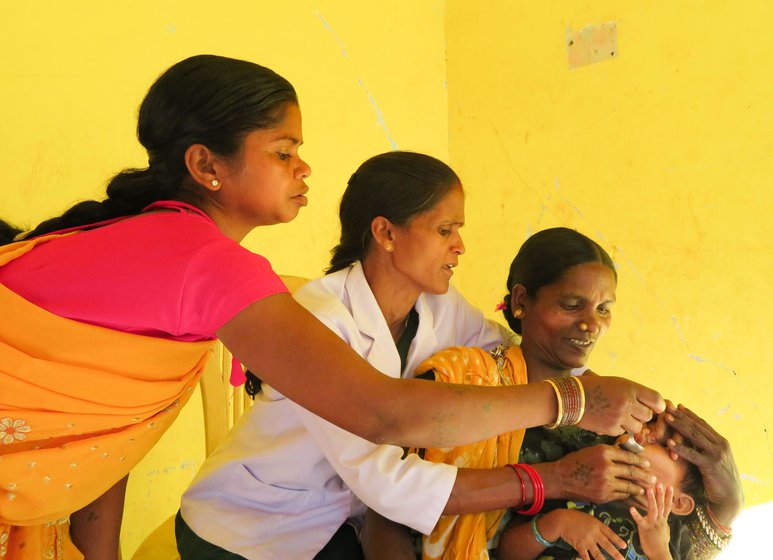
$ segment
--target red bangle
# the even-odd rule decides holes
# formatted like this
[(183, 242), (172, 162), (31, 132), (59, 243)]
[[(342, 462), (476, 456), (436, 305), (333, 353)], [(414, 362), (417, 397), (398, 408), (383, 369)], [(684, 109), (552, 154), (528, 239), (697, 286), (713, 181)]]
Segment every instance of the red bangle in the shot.
[(512, 469), (518, 477), (520, 482), (521, 490), (521, 496), (520, 501), (517, 507), (519, 508), (523, 507), (525, 500), (525, 485), (524, 480), (519, 470), (516, 468), (517, 466), (513, 464), (507, 464), (506, 466)]
[(723, 531), (728, 537), (732, 534), (732, 529), (724, 526), (718, 519), (712, 510), (709, 503), (706, 503), (705, 508), (704, 508), (710, 520), (714, 523), (716, 527)]
[(512, 466), (514, 469), (518, 468), (522, 469), (528, 475), (533, 487), (534, 493), (534, 499), (530, 508), (520, 510), (516, 513), (532, 516), (541, 511), (545, 501), (545, 494), (543, 481), (535, 469), (529, 465), (523, 464), (516, 464)]

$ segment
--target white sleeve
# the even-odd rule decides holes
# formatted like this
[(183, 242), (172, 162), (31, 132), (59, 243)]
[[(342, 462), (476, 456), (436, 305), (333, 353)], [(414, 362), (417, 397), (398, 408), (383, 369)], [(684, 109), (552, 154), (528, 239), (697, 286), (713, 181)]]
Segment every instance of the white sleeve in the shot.
[(375, 445), (330, 423), (294, 404), (299, 417), (336, 472), (357, 497), (369, 507), (385, 517), (414, 529), (424, 534), (429, 534), (435, 526), (448, 501), (456, 478), (457, 468), (450, 465), (426, 462), (413, 453), (402, 459), (403, 451), (400, 447), (388, 445)]

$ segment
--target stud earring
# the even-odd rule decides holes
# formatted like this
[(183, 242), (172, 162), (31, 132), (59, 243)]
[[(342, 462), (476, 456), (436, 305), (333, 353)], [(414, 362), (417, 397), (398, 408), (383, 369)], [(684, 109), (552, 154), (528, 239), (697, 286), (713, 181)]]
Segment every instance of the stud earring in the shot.
[(522, 318), (520, 317), (524, 314), (523, 313), (522, 309), (516, 309), (514, 312), (515, 319), (516, 318)]
[(221, 185), (217, 179), (212, 179), (211, 182), (212, 187), (217, 187)]
[(384, 243), (384, 247), (385, 251), (390, 252), (391, 252), (394, 250), (394, 246), (392, 242), (390, 241), (388, 241)]
[(586, 323), (582, 322), (579, 325), (580, 330), (584, 332), (587, 331), (588, 331), (588, 326)]

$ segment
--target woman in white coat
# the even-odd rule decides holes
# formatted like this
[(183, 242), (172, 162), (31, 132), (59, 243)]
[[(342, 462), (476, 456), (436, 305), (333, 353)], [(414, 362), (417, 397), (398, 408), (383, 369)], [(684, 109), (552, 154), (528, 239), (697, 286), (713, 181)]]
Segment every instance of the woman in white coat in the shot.
[[(177, 525), (178, 546), (183, 560), (217, 558), (334, 558), (340, 560), (363, 557), (356, 533), (367, 508), (424, 533), (430, 532), (441, 515), (509, 507), (534, 497), (532, 488), (523, 489), (511, 469), (464, 469), (426, 462), (415, 455), (404, 456), (401, 447), (373, 444), (341, 429), (298, 406), (252, 375), (248, 385), (255, 394), (255, 404), (225, 441), (206, 462), (184, 497)], [(411, 377), (418, 364), (439, 350), (451, 346), (495, 346), (510, 336), (499, 324), (487, 320), (448, 284), (465, 248), (459, 230), (464, 224), (464, 195), (459, 178), (447, 165), (429, 156), (408, 152), (389, 152), (369, 159), (352, 175), (340, 206), (341, 240), (333, 253), (328, 274), (303, 286), (294, 297), (376, 368), (393, 377)]]

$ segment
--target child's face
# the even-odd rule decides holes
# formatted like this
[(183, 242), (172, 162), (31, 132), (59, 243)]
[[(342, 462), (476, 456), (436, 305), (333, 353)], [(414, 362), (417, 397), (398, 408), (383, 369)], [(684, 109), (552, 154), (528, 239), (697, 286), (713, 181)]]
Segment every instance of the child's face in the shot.
[(669, 451), (662, 445), (657, 443), (644, 444), (643, 456), (651, 462), (649, 469), (657, 478), (657, 482), (665, 486), (672, 486), (674, 490), (672, 512), (678, 515), (688, 515), (695, 507), (694, 498), (682, 490), (682, 484), (688, 469), (688, 464), (686, 460), (681, 458), (674, 460), (670, 457)]
[(685, 460), (680, 458), (676, 461), (672, 460), (667, 449), (658, 443), (644, 444), (644, 449), (643, 456), (647, 458), (650, 462), (650, 470), (664, 486), (674, 486), (675, 492), (680, 489), (688, 466)]

